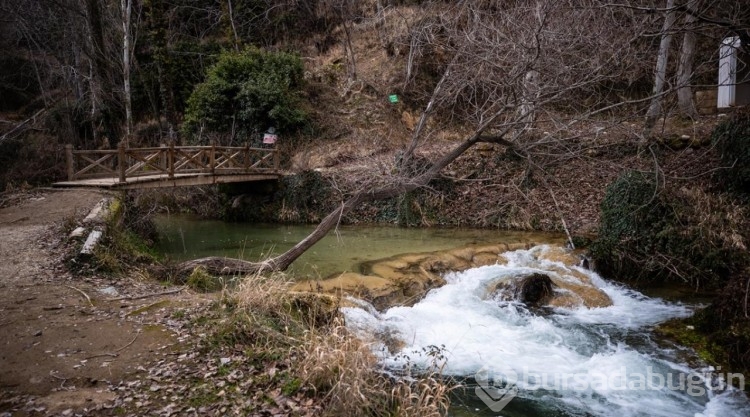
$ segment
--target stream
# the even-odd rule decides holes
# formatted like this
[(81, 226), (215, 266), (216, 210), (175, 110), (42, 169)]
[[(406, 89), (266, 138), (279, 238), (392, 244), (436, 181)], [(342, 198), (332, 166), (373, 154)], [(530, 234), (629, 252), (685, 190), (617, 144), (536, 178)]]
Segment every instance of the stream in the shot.
[[(742, 382), (743, 375), (728, 374), (695, 360), (684, 348), (657, 343), (652, 334), (653, 326), (669, 319), (692, 315), (693, 304), (661, 300), (611, 282), (586, 269), (547, 256), (547, 252), (563, 244), (562, 236), (481, 230), (441, 229), (406, 229), (379, 227), (343, 227), (317, 244), (292, 266), (294, 274), (316, 278), (342, 271), (357, 271), (360, 262), (407, 253), (445, 250), (472, 244), (520, 242), (534, 242), (542, 245), (503, 254), (509, 262), (445, 274), (446, 285), (432, 290), (415, 305), (394, 307), (379, 312), (363, 300), (353, 300), (354, 307), (341, 308), (349, 328), (370, 345), (388, 373), (401, 374), (410, 369), (420, 372), (437, 368), (466, 386), (455, 393), (450, 411), (453, 416), (633, 416), (750, 417), (750, 403), (744, 393), (727, 385), (726, 381)], [(242, 256), (247, 259), (258, 259), (289, 248), (313, 228), (308, 226), (251, 225), (200, 221), (174, 216), (157, 221), (162, 238), (160, 250), (175, 260), (210, 255)], [(608, 295), (613, 304), (606, 307), (548, 307), (532, 308), (492, 293), (498, 282), (528, 273), (544, 273), (560, 280), (585, 280)]]

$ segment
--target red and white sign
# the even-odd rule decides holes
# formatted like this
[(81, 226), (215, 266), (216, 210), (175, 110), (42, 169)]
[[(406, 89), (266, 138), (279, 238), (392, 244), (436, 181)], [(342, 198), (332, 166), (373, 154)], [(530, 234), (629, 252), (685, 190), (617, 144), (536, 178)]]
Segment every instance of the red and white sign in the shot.
[(275, 143), (277, 140), (277, 135), (275, 134), (269, 133), (265, 133), (263, 137), (263, 144), (275, 144)]

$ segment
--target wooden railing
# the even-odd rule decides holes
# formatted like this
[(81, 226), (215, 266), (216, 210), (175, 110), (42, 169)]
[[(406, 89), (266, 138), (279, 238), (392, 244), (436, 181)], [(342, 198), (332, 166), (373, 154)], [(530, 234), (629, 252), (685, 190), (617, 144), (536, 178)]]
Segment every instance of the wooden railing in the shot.
[(128, 177), (162, 175), (171, 178), (179, 174), (190, 174), (203, 173), (217, 175), (229, 174), (276, 173), (279, 167), (279, 151), (272, 148), (254, 148), (247, 146), (238, 147), (222, 146), (165, 146), (150, 148), (127, 148), (122, 145), (112, 150), (74, 150), (72, 145), (65, 145), (68, 181), (93, 178), (119, 178), (119, 182), (124, 183)]

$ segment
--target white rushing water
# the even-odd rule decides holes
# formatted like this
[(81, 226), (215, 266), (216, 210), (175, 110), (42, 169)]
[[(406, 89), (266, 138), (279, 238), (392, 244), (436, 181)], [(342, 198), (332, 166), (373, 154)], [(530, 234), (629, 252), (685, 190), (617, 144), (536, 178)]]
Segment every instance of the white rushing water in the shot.
[[(721, 372), (693, 369), (678, 360), (676, 352), (658, 346), (649, 338), (649, 327), (671, 318), (692, 315), (690, 307), (647, 297), (639, 293), (608, 282), (590, 271), (539, 258), (549, 247), (542, 246), (506, 254), (509, 264), (476, 268), (446, 276), (447, 285), (429, 292), (425, 298), (411, 307), (394, 307), (380, 314), (363, 302), (361, 308), (342, 308), (348, 327), (367, 340), (375, 340), (373, 349), (381, 358), (384, 365), (395, 371), (411, 364), (424, 369), (435, 363), (444, 364), (443, 373), (474, 381), (489, 394), (485, 402), (474, 401), (472, 406), (479, 415), (664, 416), (750, 416), (750, 407), (744, 394), (734, 389), (707, 389), (719, 384)], [(613, 306), (601, 308), (558, 308), (545, 312), (531, 312), (518, 303), (502, 302), (487, 296), (487, 288), (505, 277), (531, 272), (564, 275), (574, 269), (585, 274), (613, 300)], [(494, 386), (518, 387), (518, 394), (503, 408), (491, 403)], [(400, 342), (400, 350), (394, 353), (377, 340), (396, 339)]]

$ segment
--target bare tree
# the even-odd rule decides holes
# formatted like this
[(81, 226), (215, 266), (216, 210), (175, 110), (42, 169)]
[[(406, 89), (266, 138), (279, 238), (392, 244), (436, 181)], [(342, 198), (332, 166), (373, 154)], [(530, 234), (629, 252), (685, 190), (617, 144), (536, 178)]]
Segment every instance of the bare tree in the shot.
[(133, 120), (132, 109), (132, 99), (130, 82), (131, 60), (131, 26), (132, 0), (121, 0), (122, 26), (123, 39), (122, 46), (122, 61), (123, 83), (123, 98), (125, 110), (125, 140), (126, 146), (128, 146), (132, 133)]
[(661, 39), (657, 59), (653, 92), (653, 98), (646, 114), (644, 133), (644, 138), (649, 138), (657, 120), (662, 115), (662, 103), (667, 77), (667, 69), (670, 47), (673, 34), (672, 33), (676, 20), (676, 12), (674, 8), (674, 0), (667, 0), (666, 3), (664, 23), (661, 33)]
[[(285, 253), (262, 262), (254, 263), (235, 259), (205, 258), (183, 263), (181, 268), (185, 273), (200, 265), (217, 274), (286, 269), (293, 261), (339, 224), (343, 217), (364, 202), (394, 197), (427, 185), (446, 167), (478, 143), (484, 142), (507, 148), (534, 165), (535, 154), (545, 154), (549, 147), (572, 139), (569, 128), (592, 115), (604, 113), (622, 104), (600, 99), (593, 92), (624, 76), (641, 52), (632, 42), (645, 30), (648, 20), (626, 10), (600, 9), (595, 2), (537, 0), (532, 2), (504, 3), (500, 6), (483, 2), (435, 3), (432, 15), (437, 17), (415, 27), (414, 37), (432, 39), (431, 43), (413, 42), (414, 47), (428, 47), (446, 57), (441, 76), (434, 84), (409, 143), (388, 173), (374, 174), (369, 182), (352, 191), (339, 206), (325, 217), (311, 234)], [(440, 128), (440, 118), (467, 126), (471, 132), (426, 167), (415, 163), (420, 150)], [(419, 67), (416, 57), (435, 59), (419, 51), (411, 51), (415, 60), (411, 76)], [(615, 22), (628, 29), (614, 31)], [(424, 31), (441, 35), (426, 37)], [(530, 114), (536, 115), (533, 124), (529, 119)], [(544, 132), (534, 126), (544, 124)], [(576, 111), (560, 113), (561, 108)]]
[(693, 93), (690, 85), (693, 74), (697, 36), (693, 29), (697, 19), (694, 14), (689, 12), (691, 10), (698, 10), (699, 0), (691, 0), (686, 4), (689, 11), (685, 14), (684, 21), (685, 25), (677, 72), (677, 91), (679, 108), (683, 115), (691, 119), (696, 119), (698, 115), (693, 98)]

